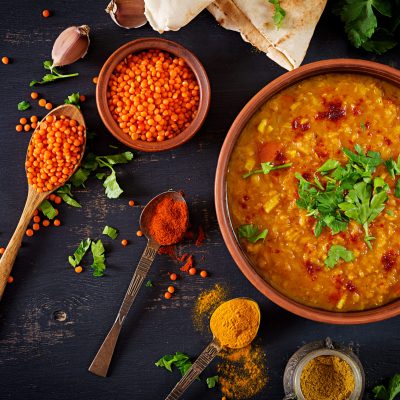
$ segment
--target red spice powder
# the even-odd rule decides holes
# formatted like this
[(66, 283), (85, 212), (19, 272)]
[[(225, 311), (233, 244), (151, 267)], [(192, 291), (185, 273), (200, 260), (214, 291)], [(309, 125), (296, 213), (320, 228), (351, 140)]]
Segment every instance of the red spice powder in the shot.
[(197, 238), (195, 244), (197, 246), (201, 246), (203, 243), (205, 239), (205, 234), (202, 226), (200, 225), (198, 228), (198, 233)]
[(184, 272), (188, 272), (190, 268), (192, 268), (194, 265), (193, 255), (189, 255), (186, 260), (186, 263), (179, 269)]
[(149, 229), (150, 235), (161, 245), (171, 245), (180, 242), (184, 236), (188, 226), (188, 218), (189, 216), (187, 204), (181, 201), (176, 201), (170, 197), (166, 197), (160, 201), (155, 208), (154, 214), (150, 220)]

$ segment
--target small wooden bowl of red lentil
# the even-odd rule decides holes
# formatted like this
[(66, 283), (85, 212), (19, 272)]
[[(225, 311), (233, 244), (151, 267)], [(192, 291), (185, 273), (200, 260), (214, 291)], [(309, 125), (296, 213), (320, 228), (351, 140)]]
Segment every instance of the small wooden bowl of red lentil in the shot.
[(97, 105), (100, 116), (107, 128), (115, 138), (129, 147), (146, 152), (154, 152), (167, 150), (178, 147), (193, 137), (201, 127), (209, 110), (210, 98), (210, 84), (203, 66), (194, 54), (175, 42), (157, 38), (146, 38), (129, 42), (115, 51), (104, 64), (98, 78), (96, 96)]

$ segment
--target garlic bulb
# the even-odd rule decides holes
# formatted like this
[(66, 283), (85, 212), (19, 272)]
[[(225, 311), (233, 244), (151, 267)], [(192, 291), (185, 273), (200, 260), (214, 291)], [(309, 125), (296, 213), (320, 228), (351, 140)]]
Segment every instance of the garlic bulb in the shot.
[(109, 13), (114, 22), (119, 26), (127, 29), (136, 28), (143, 26), (147, 21), (146, 17), (144, 14), (144, 0), (111, 0), (107, 7), (105, 11)]
[(53, 67), (68, 65), (73, 63), (86, 55), (90, 43), (89, 34), (90, 28), (86, 24), (81, 26), (73, 26), (66, 29), (58, 36), (54, 43), (52, 51)]

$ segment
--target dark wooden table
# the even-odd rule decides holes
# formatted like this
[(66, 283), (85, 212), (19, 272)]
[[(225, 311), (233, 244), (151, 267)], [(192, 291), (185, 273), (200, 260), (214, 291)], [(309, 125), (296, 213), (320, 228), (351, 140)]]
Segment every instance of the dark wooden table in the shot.
[[(74, 191), (83, 208), (75, 209), (65, 205), (60, 206), (62, 227), (43, 229), (33, 237), (25, 239), (13, 271), (15, 282), (8, 287), (0, 306), (0, 399), (97, 399), (163, 399), (179, 377), (178, 372), (171, 374), (153, 365), (163, 354), (182, 351), (196, 357), (209, 339), (196, 334), (191, 321), (192, 307), (201, 290), (218, 282), (226, 284), (233, 295), (251, 296), (261, 304), (263, 318), (260, 334), (267, 357), (269, 376), (268, 387), (256, 399), (279, 399), (283, 397), (282, 374), (289, 356), (302, 344), (330, 336), (335, 340), (353, 345), (365, 366), (368, 391), (377, 383), (399, 371), (400, 341), (398, 337), (400, 322), (398, 318), (365, 326), (337, 326), (320, 324), (297, 317), (272, 304), (247, 282), (230, 257), (220, 234), (214, 211), (213, 183), (218, 154), (226, 133), (235, 116), (249, 99), (266, 84), (284, 72), (281, 68), (243, 42), (238, 34), (221, 29), (206, 11), (181, 31), (162, 35), (184, 45), (196, 53), (208, 72), (212, 87), (212, 104), (206, 123), (194, 139), (180, 148), (160, 154), (136, 154), (135, 161), (118, 169), (118, 175), (125, 191), (119, 200), (106, 199), (100, 183), (92, 177), (85, 189)], [(18, 220), (26, 194), (26, 182), (23, 164), (30, 134), (16, 132), (14, 127), (21, 116), (32, 114), (17, 111), (17, 102), (29, 98), (29, 81), (43, 76), (42, 61), (49, 59), (53, 42), (60, 31), (73, 24), (90, 24), (92, 41), (87, 58), (64, 70), (80, 72), (79, 78), (40, 87), (38, 91), (54, 104), (60, 104), (67, 95), (78, 90), (88, 97), (83, 109), (89, 128), (97, 133), (95, 151), (101, 154), (117, 152), (108, 145), (118, 145), (120, 152), (124, 150), (105, 129), (98, 116), (94, 98), (95, 87), (91, 81), (109, 55), (119, 46), (136, 38), (159, 35), (148, 26), (135, 30), (125, 30), (116, 26), (104, 11), (107, 2), (96, 1), (60, 0), (56, 2), (17, 0), (2, 10), (0, 28), (1, 54), (14, 59), (11, 65), (0, 65), (1, 140), (0, 151), (1, 213), (0, 246), (5, 246)], [(163, 294), (168, 284), (167, 271), (177, 271), (178, 266), (166, 256), (158, 257), (150, 272), (155, 287), (143, 288), (122, 332), (108, 379), (103, 379), (90, 374), (87, 369), (113, 320), (146, 241), (135, 236), (141, 207), (153, 196), (169, 188), (185, 190), (194, 223), (203, 223), (207, 233), (206, 243), (198, 248), (188, 247), (210, 272), (210, 279), (186, 278), (178, 283), (178, 290), (172, 301), (163, 300)], [(318, 25), (305, 62), (342, 57), (366, 58), (397, 66), (400, 61), (397, 50), (384, 57), (375, 57), (350, 47), (345, 39), (341, 25), (327, 9)], [(104, 239), (108, 252), (108, 267), (105, 278), (93, 278), (88, 268), (80, 275), (76, 275), (66, 260), (80, 241), (87, 237)], [(207, 389), (204, 383), (195, 382), (187, 394), (186, 399), (219, 399), (219, 391)], [(105, 224), (120, 228), (120, 239), (129, 238), (130, 244), (125, 248), (100, 234)], [(41, 11), (49, 7), (55, 14), (49, 19), (41, 18)], [(35, 103), (32, 112), (43, 116), (43, 111)], [(137, 201), (138, 207), (128, 207), (129, 198)]]

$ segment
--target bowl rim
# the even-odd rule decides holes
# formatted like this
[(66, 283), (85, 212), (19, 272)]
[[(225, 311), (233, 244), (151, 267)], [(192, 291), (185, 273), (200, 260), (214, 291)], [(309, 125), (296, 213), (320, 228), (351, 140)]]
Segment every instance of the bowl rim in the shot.
[[(209, 111), (211, 98), (211, 89), (209, 80), (205, 69), (197, 57), (189, 50), (180, 44), (169, 40), (155, 37), (149, 37), (134, 40), (127, 43), (116, 49), (107, 59), (103, 65), (99, 74), (96, 89), (96, 101), (97, 107), (100, 117), (107, 129), (117, 140), (134, 149), (146, 152), (156, 152), (168, 150), (175, 148), (181, 145), (192, 138), (199, 130), (203, 124)], [(147, 142), (140, 140), (133, 141), (129, 135), (122, 132), (114, 120), (108, 107), (107, 100), (107, 88), (109, 79), (117, 64), (130, 54), (150, 49), (158, 49), (183, 58), (195, 76), (198, 83), (200, 96), (198, 110), (197, 114), (189, 126), (183, 131), (173, 138), (160, 142)]]
[(228, 209), (226, 183), (226, 173), (231, 154), (238, 138), (244, 127), (260, 106), (277, 93), (298, 82), (313, 76), (331, 73), (355, 73), (362, 74), (385, 80), (400, 87), (400, 71), (386, 65), (370, 61), (354, 59), (332, 59), (310, 63), (280, 76), (265, 86), (247, 102), (233, 122), (227, 134), (221, 149), (216, 170), (214, 191), (216, 212), (217, 218), (222, 235), (229, 252), (238, 267), (253, 286), (273, 302), (288, 311), (305, 318), (315, 321), (333, 324), (361, 324), (381, 321), (396, 316), (400, 314), (400, 299), (379, 307), (362, 311), (344, 312), (329, 311), (304, 305), (282, 294), (259, 275), (250, 263), (245, 254), (241, 249), (235, 235), (232, 227)]

